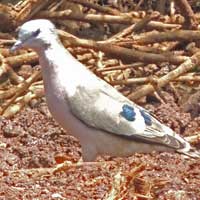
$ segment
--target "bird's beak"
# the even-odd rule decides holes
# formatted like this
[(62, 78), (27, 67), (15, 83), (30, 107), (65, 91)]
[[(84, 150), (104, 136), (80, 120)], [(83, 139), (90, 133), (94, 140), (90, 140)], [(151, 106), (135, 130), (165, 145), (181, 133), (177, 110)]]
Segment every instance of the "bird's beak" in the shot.
[(12, 53), (17, 50), (21, 48), (22, 48), (23, 44), (20, 40), (17, 40), (13, 46), (11, 47), (10, 52)]

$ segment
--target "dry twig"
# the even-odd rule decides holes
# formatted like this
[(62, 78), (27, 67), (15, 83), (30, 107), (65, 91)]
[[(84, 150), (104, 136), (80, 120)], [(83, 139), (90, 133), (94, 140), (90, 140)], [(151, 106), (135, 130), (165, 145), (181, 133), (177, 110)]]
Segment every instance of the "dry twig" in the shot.
[(155, 85), (149, 84), (144, 86), (140, 88), (135, 92), (130, 95), (129, 96), (130, 99), (135, 100), (136, 100), (144, 96), (145, 96), (150, 93), (154, 92), (157, 89), (155, 88), (160, 88), (164, 86), (179, 76), (187, 72), (192, 69), (197, 65), (200, 64), (200, 54), (199, 52), (195, 54), (190, 58), (189, 58), (177, 68), (174, 70), (170, 72), (166, 75), (158, 79), (156, 84)]
[(148, 33), (146, 33), (139, 35), (133, 37), (135, 43), (138, 44), (148, 44), (164, 42), (169, 41), (189, 41), (187, 42), (195, 41), (199, 41), (200, 39), (200, 31), (182, 30), (178, 30), (180, 31), (173, 31), (161, 32), (155, 31)]
[(129, 62), (138, 61), (148, 63), (155, 63), (168, 62), (174, 64), (179, 64), (183, 62), (188, 58), (184, 56), (178, 56), (170, 55), (166, 57), (165, 55), (142, 52), (136, 50), (130, 49), (125, 48), (118, 46), (105, 42), (97, 42), (90, 40), (80, 39), (72, 35), (61, 30), (58, 30), (59, 34), (67, 41), (63, 41), (63, 44), (67, 46), (71, 45), (76, 46), (80, 46), (94, 49), (98, 51), (102, 51), (108, 55), (109, 56), (120, 59), (124, 60), (125, 62)]
[[(7, 117), (8, 113), (7, 115), (6, 111), (11, 104), (20, 96), (28, 89), (30, 85), (41, 77), (41, 73), (40, 71), (36, 71), (30, 76), (32, 77), (30, 77), (22, 83), (17, 86), (17, 90), (15, 90), (15, 95), (5, 104), (3, 106), (0, 114), (4, 116), (5, 114)], [(9, 115), (10, 117), (10, 114)]]

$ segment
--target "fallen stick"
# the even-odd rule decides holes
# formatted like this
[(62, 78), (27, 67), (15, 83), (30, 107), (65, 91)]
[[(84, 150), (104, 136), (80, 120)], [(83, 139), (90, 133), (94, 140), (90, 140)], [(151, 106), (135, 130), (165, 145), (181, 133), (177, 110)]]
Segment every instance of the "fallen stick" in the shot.
[(133, 101), (138, 99), (144, 96), (145, 96), (150, 93), (154, 92), (155, 90), (164, 86), (175, 79), (179, 76), (187, 72), (192, 69), (197, 65), (200, 64), (200, 54), (199, 52), (195, 54), (192, 57), (187, 59), (187, 60), (174, 70), (170, 72), (166, 75), (158, 79), (156, 84), (149, 84), (141, 87), (136, 91), (128, 96)]
[(190, 136), (184, 137), (189, 143), (194, 144), (192, 145), (199, 144), (200, 142), (200, 133), (197, 133), (197, 134)]
[[(79, 14), (71, 12), (69, 11), (71, 10), (63, 10), (65, 11), (52, 12), (46, 11), (42, 11), (38, 13), (35, 17), (36, 18), (58, 19), (63, 19), (81, 21), (85, 22), (102, 23), (109, 23), (116, 24), (114, 23), (121, 24), (126, 24), (128, 25), (133, 24), (139, 21), (140, 21), (140, 19), (134, 18), (131, 16), (127, 14), (117, 16), (100, 14)], [(175, 28), (179, 28), (182, 26), (178, 24), (166, 24), (161, 22), (153, 21), (152, 21), (147, 24), (152, 28), (156, 28), (154, 29), (160, 28), (158, 29)]]
[(78, 38), (64, 31), (60, 30), (58, 30), (59, 34), (60, 34), (62, 39), (63, 39), (63, 43), (67, 48), (69, 45), (76, 46), (80, 46), (94, 49), (98, 51), (102, 51), (108, 55), (109, 56), (120, 59), (124, 60), (126, 63), (136, 61), (147, 63), (155, 63), (168, 62), (174, 64), (179, 64), (185, 61), (188, 57), (184, 56), (170, 55), (166, 56), (166, 55), (150, 53), (142, 52), (132, 49), (130, 49), (111, 44), (108, 43), (104, 41), (102, 42), (96, 42), (91, 40), (81, 39)]
[(17, 113), (26, 105), (33, 99), (37, 97), (37, 95), (35, 94), (31, 94), (33, 93), (29, 92), (27, 93), (22, 97), (21, 101), (16, 104), (12, 105), (9, 106), (4, 112), (2, 116), (8, 118), (12, 117), (13, 116)]
[(119, 38), (125, 37), (127, 35), (132, 33), (133, 32), (138, 32), (142, 30), (151, 20), (159, 17), (159, 13), (155, 12), (153, 13), (152, 13), (146, 16), (135, 24), (132, 25), (127, 28), (126, 28), (120, 32), (108, 39), (107, 42), (111, 42), (114, 41)]
[(6, 60), (2, 54), (0, 53), (1, 66), (0, 67), (0, 79), (3, 75), (8, 74), (9, 78), (12, 83), (17, 84), (21, 83), (24, 79), (15, 72), (11, 66), (10, 68), (10, 66), (6, 61)]
[[(21, 5), (20, 6), (20, 11), (15, 13), (17, 14), (16, 15), (15, 20), (17, 23), (19, 25), (23, 23), (28, 20), (29, 20), (41, 10), (45, 7), (47, 7), (51, 2), (52, 4), (53, 0), (36, 0), (32, 1), (23, 1)], [(15, 6), (17, 9), (18, 4)], [(53, 1), (57, 1), (59, 0), (55, 0)]]
[(185, 20), (185, 27), (189, 28), (187, 27), (189, 26), (191, 28), (196, 28), (198, 24), (193, 11), (190, 5), (187, 0), (174, 0), (177, 6), (179, 6), (181, 13), (184, 16)]
[(23, 64), (34, 64), (38, 62), (38, 55), (34, 52), (30, 52), (32, 53), (21, 54), (23, 55), (12, 56), (5, 58), (5, 62), (11, 66), (13, 67), (17, 67), (22, 65)]
[(16, 99), (17, 98), (27, 90), (33, 82), (34, 82), (39, 78), (41, 77), (41, 72), (39, 71), (35, 71), (29, 78), (17, 86), (17, 89), (15, 90), (15, 94), (12, 98), (8, 100), (9, 101), (5, 103), (0, 112), (1, 115), (3, 115), (6, 110)]
[[(174, 64), (179, 64), (185, 61), (188, 57), (184, 56), (170, 55), (168, 56), (160, 54), (148, 53), (135, 50), (122, 47), (116, 45), (110, 44), (104, 41), (100, 42), (96, 42), (91, 40), (81, 39), (78, 38), (64, 31), (58, 30), (59, 33), (64, 40), (63, 43), (66, 47), (69, 47), (70, 45), (75, 46), (80, 46), (88, 48), (91, 48), (100, 51), (102, 51), (112, 57), (124, 60), (128, 62), (138, 61), (148, 63), (153, 63), (168, 62)], [(13, 56), (5, 58), (5, 60), (9, 65), (13, 67), (17, 67), (23, 64), (34, 64), (38, 62), (38, 57), (36, 53), (35, 52), (31, 52), (31, 53), (22, 54), (22, 55)]]
[(155, 31), (148, 33), (146, 33), (139, 35), (133, 37), (134, 43), (139, 44), (148, 44), (164, 42), (169, 41), (186, 41), (190, 42), (195, 41), (199, 41), (200, 39), (200, 31), (184, 30), (176, 30), (178, 31), (173, 31), (161, 32)]
[[(127, 85), (140, 84), (153, 83), (153, 82), (157, 83), (159, 79), (160, 78), (151, 77), (152, 76), (148, 77), (134, 78), (130, 78), (126, 80), (116, 80), (110, 81), (110, 84), (115, 85)], [(176, 78), (177, 79), (171, 80), (174, 82), (189, 82), (191, 81), (196, 82), (200, 82), (200, 77), (199, 75), (189, 74), (188, 75), (184, 75)]]
[(91, 8), (97, 11), (108, 14), (115, 15), (119, 15), (124, 14), (122, 13), (116, 9), (111, 8), (109, 7), (101, 6), (97, 4), (92, 3), (84, 0), (67, 0), (71, 2), (80, 4), (86, 7)]

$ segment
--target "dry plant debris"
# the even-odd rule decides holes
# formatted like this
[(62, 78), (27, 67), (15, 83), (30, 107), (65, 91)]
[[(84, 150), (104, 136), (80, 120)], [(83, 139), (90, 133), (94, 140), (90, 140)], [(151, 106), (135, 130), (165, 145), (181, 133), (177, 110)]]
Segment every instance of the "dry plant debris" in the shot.
[(30, 50), (21, 50), (12, 55), (9, 51), (10, 46), (15, 42), (16, 36), (15, 29), (27, 20), (39, 18), (46, 18), (52, 20), (56, 25), (63, 45), (81, 62), (100, 77), (114, 86), (125, 95), (148, 109), (159, 119), (196, 146), (200, 146), (200, 119), (199, 92), (200, 36), (200, 5), (198, 1), (184, 0), (159, 1), (151, 0), (119, 0), (113, 1), (99, 0), (63, 0), (59, 1), (45, 0), (25, 0), (21, 1), (1, 1), (0, 7), (0, 130), (0, 199), (104, 199), (108, 200), (143, 199), (200, 199), (200, 160), (189, 159), (177, 154), (164, 153), (136, 154), (129, 158), (120, 158), (100, 157), (97, 163), (85, 164), (80, 162), (81, 154), (80, 145), (75, 139), (68, 135), (55, 123), (47, 109), (44, 97), (43, 85), (38, 64), (38, 55)]

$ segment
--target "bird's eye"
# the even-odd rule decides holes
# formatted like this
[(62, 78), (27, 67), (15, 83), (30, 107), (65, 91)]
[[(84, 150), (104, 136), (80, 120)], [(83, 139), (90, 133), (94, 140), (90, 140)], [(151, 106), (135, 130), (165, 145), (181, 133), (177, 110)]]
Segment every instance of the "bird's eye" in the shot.
[(38, 29), (32, 33), (33, 38), (34, 37), (37, 37), (41, 31), (42, 30)]

